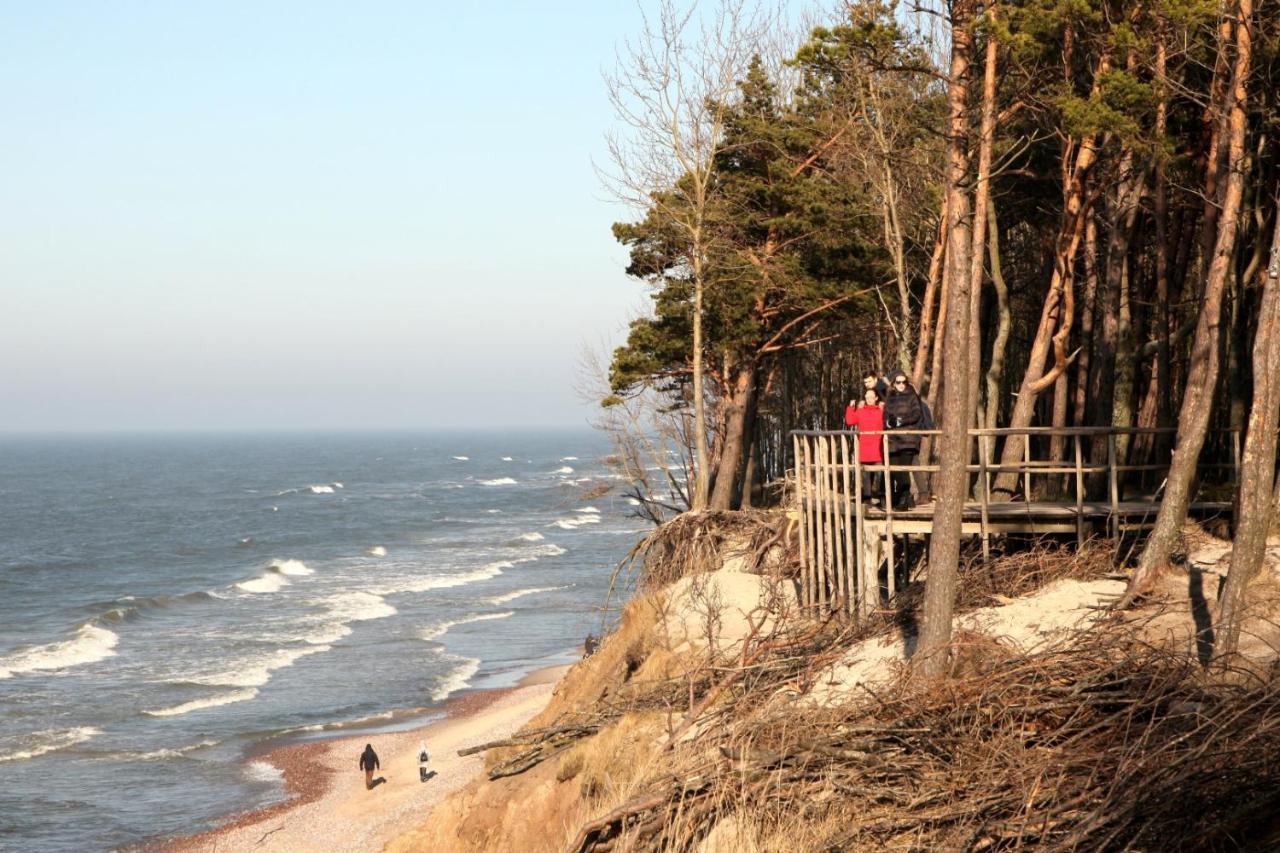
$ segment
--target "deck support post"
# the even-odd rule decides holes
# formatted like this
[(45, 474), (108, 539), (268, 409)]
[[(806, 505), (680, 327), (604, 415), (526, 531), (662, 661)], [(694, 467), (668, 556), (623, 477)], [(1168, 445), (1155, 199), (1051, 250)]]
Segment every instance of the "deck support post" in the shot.
[(1108, 432), (1108, 465), (1110, 516), (1108, 526), (1110, 535), (1114, 539), (1118, 539), (1120, 535), (1119, 496), (1119, 481), (1117, 465), (1117, 445), (1115, 432)]
[(1084, 541), (1084, 517), (1083, 513), (1084, 495), (1084, 477), (1082, 465), (1081, 436), (1077, 433), (1074, 437), (1075, 491), (1077, 538), (1078, 546), (1082, 546)]
[(981, 515), (980, 519), (983, 559), (984, 563), (990, 560), (989, 502), (990, 478), (988, 467), (990, 450), (985, 436), (979, 436), (979, 478), (978, 489)]

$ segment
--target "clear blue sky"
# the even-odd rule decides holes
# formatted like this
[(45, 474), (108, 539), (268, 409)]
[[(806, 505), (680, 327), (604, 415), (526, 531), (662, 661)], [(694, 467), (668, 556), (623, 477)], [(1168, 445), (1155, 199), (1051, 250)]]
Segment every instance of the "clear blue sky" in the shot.
[(591, 412), (574, 391), (580, 348), (619, 342), (627, 318), (644, 303), (644, 288), (623, 276), (625, 252), (612, 241), (608, 226), (626, 212), (606, 200), (590, 163), (604, 161), (602, 135), (613, 123), (599, 71), (613, 65), (615, 46), (639, 28), (639, 12), (624, 0), (559, 2), (58, 2), (6, 2), (0, 25), (0, 430), (183, 428), (328, 428), (584, 424)]

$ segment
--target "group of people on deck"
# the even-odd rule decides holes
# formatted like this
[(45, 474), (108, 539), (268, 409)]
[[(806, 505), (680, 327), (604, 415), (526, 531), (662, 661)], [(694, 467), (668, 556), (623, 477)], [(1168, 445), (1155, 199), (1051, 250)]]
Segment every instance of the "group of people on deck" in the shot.
[[(895, 510), (907, 510), (915, 505), (912, 497), (910, 472), (896, 467), (913, 464), (921, 448), (922, 436), (907, 431), (933, 428), (926, 407), (903, 370), (895, 369), (884, 378), (871, 371), (864, 375), (862, 397), (850, 401), (845, 413), (845, 425), (859, 432), (858, 441), (859, 462), (864, 466), (884, 463), (884, 438), (886, 432), (890, 466), (890, 499)], [(863, 473), (865, 490), (874, 504), (884, 502), (883, 471), (865, 466)]]

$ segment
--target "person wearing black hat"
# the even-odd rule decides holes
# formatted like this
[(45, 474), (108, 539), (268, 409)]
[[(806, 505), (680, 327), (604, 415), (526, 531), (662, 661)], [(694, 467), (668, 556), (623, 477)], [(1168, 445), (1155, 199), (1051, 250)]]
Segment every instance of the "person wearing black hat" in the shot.
[[(894, 434), (898, 430), (912, 430), (921, 429), (924, 418), (924, 409), (921, 399), (904, 371), (898, 369), (890, 375), (891, 385), (884, 404), (885, 425), (889, 431), (889, 458), (891, 466), (911, 465), (920, 451), (922, 436), (915, 434)], [(911, 494), (911, 477), (908, 471), (893, 470), (891, 474), (892, 503), (895, 510), (909, 510), (914, 504)]]

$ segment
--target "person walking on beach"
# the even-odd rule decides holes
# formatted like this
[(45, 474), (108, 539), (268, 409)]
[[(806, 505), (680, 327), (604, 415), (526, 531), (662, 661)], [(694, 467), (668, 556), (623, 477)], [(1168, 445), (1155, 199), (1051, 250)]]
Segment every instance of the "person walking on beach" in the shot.
[[(924, 415), (923, 403), (903, 370), (897, 370), (892, 376), (892, 385), (884, 405), (885, 424), (890, 431), (889, 446), (889, 460), (892, 466), (911, 465), (920, 450), (922, 438), (919, 434), (894, 434), (895, 430), (920, 430)], [(894, 470), (891, 474), (891, 496), (894, 510), (908, 510), (914, 505), (911, 494), (911, 472)]]
[(885, 425), (884, 411), (879, 394), (875, 387), (867, 387), (860, 402), (851, 400), (845, 414), (846, 426), (858, 432), (858, 458), (863, 468), (862, 473), (867, 499), (875, 504), (883, 500), (883, 471), (872, 467), (883, 463), (883, 440)]
[(375, 781), (373, 774), (375, 770), (380, 769), (380, 762), (378, 756), (370, 744), (366, 744), (365, 748), (359, 759), (359, 768), (365, 772), (366, 789), (372, 789), (375, 785), (385, 781), (381, 776)]

